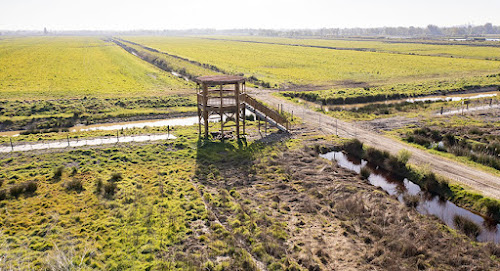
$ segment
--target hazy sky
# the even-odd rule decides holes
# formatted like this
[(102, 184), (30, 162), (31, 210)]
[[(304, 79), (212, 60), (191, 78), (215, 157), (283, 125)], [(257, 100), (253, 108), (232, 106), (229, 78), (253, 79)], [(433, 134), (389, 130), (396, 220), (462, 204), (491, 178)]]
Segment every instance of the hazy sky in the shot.
[(241, 28), (280, 28), (365, 27), (394, 26), (425, 26), (432, 23), (441, 26), (452, 26), (468, 24), (479, 25), (489, 22), (500, 26), (500, 0), (336, 0), (306, 0), (302, 1), (286, 0), (249, 0), (245, 1), (229, 0), (180, 0), (176, 1), (164, 0), (87, 0), (83, 1), (61, 0), (0, 0), (0, 29), (15, 30), (23, 29), (32, 30), (40, 30), (46, 27), (50, 30), (78, 30), (82, 29), (97, 30), (163, 29), (214, 28), (220, 29)]

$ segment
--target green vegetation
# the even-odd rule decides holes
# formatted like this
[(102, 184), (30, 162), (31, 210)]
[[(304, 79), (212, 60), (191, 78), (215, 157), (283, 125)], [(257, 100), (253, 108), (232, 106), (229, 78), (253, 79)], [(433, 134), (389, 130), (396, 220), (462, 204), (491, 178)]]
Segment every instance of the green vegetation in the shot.
[(236, 74), (242, 73), (248, 77), (252, 76), (277, 86), (296, 85), (310, 85), (319, 86), (357, 83), (370, 84), (385, 84), (429, 79), (434, 78), (463, 78), (472, 75), (498, 73), (500, 62), (474, 59), (441, 58), (437, 57), (395, 54), (376, 52), (365, 52), (345, 50), (336, 50), (267, 44), (246, 43), (231, 41), (212, 40), (188, 37), (127, 37), (127, 39), (167, 53), (203, 63), (216, 66), (229, 73)]
[(111, 42), (97, 37), (26, 37), (24, 38), (6, 39), (0, 40), (0, 93), (3, 99), (25, 99), (32, 100), (37, 99), (86, 97), (108, 97), (140, 95), (149, 96), (184, 92), (193, 87), (184, 80), (179, 79), (129, 54)]
[(320, 103), (324, 105), (337, 105), (361, 103), (373, 102), (400, 99), (429, 95), (445, 95), (463, 91), (489, 87), (487, 88), (500, 89), (500, 74), (488, 75), (472, 77), (466, 77), (454, 79), (436, 80), (423, 81), (419, 83), (410, 83), (387, 85), (375, 87), (353, 88), (347, 88), (301, 92), (292, 91), (284, 92), (281, 94), (286, 97), (300, 98), (308, 101)]
[(194, 96), (190, 96), (168, 95), (170, 96), (150, 97), (102, 98), (64, 99), (56, 100), (40, 100), (32, 101), (10, 100), (0, 100), (0, 130), (30, 130), (29, 133), (35, 132), (36, 134), (40, 130), (49, 131), (53, 129), (73, 127), (76, 124), (83, 124), (88, 125), (102, 122), (117, 121), (124, 121), (137, 119), (164, 118), (175, 116), (193, 115), (196, 109), (195, 106)]
[[(498, 121), (491, 123), (486, 123), (478, 125), (472, 125), (472, 121), (468, 121), (462, 117), (447, 119), (447, 122), (443, 122), (439, 125), (436, 124), (411, 130), (402, 136), (406, 142), (418, 144), (427, 148), (432, 148), (442, 152), (447, 152), (457, 156), (461, 156), (466, 157), (472, 161), (495, 169), (500, 171), (500, 137), (497, 133), (498, 129)], [(466, 121), (467, 125), (462, 124)]]
[[(72, 150), (67, 152), (38, 155), (19, 153), (1, 160), (0, 179), (4, 182), (0, 195), (1, 202), (0, 223), (3, 229), (0, 236), (0, 254), (3, 258), (1, 267), (47, 269), (54, 268), (58, 258), (67, 258), (66, 269), (73, 264), (97, 269), (116, 270), (139, 267), (159, 270), (163, 268), (196, 269), (202, 265), (212, 265), (218, 269), (238, 266), (246, 270), (255, 264), (247, 250), (241, 247), (240, 240), (249, 245), (254, 254), (267, 264), (279, 264), (286, 255), (280, 244), (287, 238), (282, 223), (250, 208), (246, 200), (234, 190), (229, 191), (219, 186), (226, 178), (221, 173), (225, 171), (229, 161), (235, 167), (243, 171), (253, 171), (252, 161), (261, 156), (274, 152), (276, 147), (254, 143), (247, 147), (232, 141), (224, 143), (198, 142), (195, 127), (176, 128), (177, 140), (150, 144), (126, 144), (127, 148), (119, 146)], [(199, 254), (198, 246), (203, 247), (203, 254)], [(220, 214), (228, 217), (223, 222)], [(215, 259), (219, 256), (224, 257), (222, 261)]]
[(342, 149), (355, 156), (366, 160), (375, 165), (376, 165), (401, 178), (401, 180), (405, 178), (419, 185), (424, 190), (462, 206), (476, 211), (492, 219), (498, 223), (500, 220), (500, 201), (483, 196), (464, 188), (457, 184), (451, 183), (447, 180), (441, 177), (436, 176), (434, 173), (407, 165), (408, 157), (408, 153), (401, 153), (397, 156), (393, 156), (386, 151), (381, 151), (371, 147), (364, 147), (360, 140), (354, 139), (343, 144)]
[(412, 55), (432, 56), (454, 58), (468, 58), (490, 60), (500, 60), (500, 48), (497, 46), (473, 46), (464, 45), (436, 44), (426, 44), (413, 40), (409, 42), (394, 40), (385, 41), (355, 40), (351, 39), (347, 40), (311, 39), (304, 39), (255, 37), (243, 36), (239, 37), (232, 36), (230, 37), (217, 37), (217, 38), (229, 40), (237, 40), (294, 45), (312, 46), (323, 47), (340, 50), (349, 50), (404, 54)]
[(474, 238), (478, 236), (481, 232), (480, 227), (471, 220), (465, 217), (458, 215), (456, 215), (453, 219), (453, 221), (456, 227), (467, 235)]

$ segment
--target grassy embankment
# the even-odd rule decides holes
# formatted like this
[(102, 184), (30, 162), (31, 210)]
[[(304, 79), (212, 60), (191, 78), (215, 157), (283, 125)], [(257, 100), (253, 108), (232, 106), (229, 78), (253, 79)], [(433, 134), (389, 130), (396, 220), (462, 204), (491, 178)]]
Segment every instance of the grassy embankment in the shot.
[(185, 97), (186, 94), (192, 94), (193, 85), (153, 66), (128, 53), (113, 43), (98, 37), (26, 37), (26, 38), (0, 40), (0, 120), (2, 129), (36, 129), (54, 127), (66, 127), (78, 122), (91, 123), (108, 119), (124, 119), (135, 116), (168, 115), (192, 111), (194, 100), (192, 95)]

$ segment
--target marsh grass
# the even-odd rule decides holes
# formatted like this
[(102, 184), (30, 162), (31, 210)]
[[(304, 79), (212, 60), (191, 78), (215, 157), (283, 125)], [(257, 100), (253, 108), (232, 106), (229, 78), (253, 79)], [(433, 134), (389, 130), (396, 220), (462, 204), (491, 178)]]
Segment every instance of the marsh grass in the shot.
[(476, 223), (469, 219), (465, 217), (459, 215), (455, 215), (453, 219), (454, 224), (457, 228), (458, 229), (468, 236), (472, 238), (476, 238), (481, 232), (480, 228)]

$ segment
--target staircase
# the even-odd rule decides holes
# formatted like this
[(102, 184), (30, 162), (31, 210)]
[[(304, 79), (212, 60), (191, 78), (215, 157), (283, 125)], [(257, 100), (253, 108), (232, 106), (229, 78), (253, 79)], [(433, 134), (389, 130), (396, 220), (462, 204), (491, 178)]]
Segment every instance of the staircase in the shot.
[(243, 94), (242, 97), (244, 100), (246, 108), (255, 114), (262, 119), (264, 119), (284, 132), (288, 132), (289, 128), (289, 121), (283, 116), (276, 111), (266, 106), (247, 94)]

